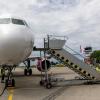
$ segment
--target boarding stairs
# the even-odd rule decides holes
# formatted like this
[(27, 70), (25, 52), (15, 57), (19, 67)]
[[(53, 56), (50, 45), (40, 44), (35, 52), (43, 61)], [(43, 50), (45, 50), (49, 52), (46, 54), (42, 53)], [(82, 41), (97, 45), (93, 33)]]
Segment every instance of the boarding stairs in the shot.
[[(92, 66), (85, 63), (83, 61), (76, 57), (76, 55), (71, 53), (67, 50), (68, 46), (65, 45), (64, 47), (64, 45), (66, 41), (67, 40), (63, 40), (52, 38), (54, 39), (49, 39), (49, 45), (50, 51), (49, 49), (47, 53), (50, 54), (52, 54), (50, 55), (63, 63), (63, 64), (75, 72), (80, 75), (85, 79), (92, 80), (100, 80), (100, 72), (96, 71), (95, 66)], [(75, 52), (75, 53), (79, 54), (76, 52)], [(81, 56), (80, 53), (79, 55)]]

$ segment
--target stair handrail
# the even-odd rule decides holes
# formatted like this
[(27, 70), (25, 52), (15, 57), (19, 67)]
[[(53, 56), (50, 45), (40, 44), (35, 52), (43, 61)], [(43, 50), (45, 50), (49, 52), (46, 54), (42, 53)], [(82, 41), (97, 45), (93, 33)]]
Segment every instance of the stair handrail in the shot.
[(83, 56), (79, 53), (71, 48), (67, 45), (64, 45), (66, 51), (66, 47), (67, 48), (71, 50), (77, 55), (78, 55), (84, 59), (86, 57)]

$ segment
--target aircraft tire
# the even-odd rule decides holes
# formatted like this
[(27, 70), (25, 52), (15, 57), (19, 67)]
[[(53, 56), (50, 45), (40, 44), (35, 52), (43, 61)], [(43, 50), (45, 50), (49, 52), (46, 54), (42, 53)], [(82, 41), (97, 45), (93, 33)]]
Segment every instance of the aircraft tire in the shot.
[(3, 73), (3, 69), (1, 69), (1, 75)]
[(16, 80), (12, 79), (12, 87), (15, 87), (15, 81)]
[(31, 77), (32, 73), (32, 69), (29, 69), (29, 74)]
[(51, 83), (47, 83), (46, 86), (47, 89), (51, 89), (52, 88), (52, 84)]
[(8, 87), (8, 79), (6, 79), (5, 83), (5, 87)]
[(40, 86), (43, 86), (44, 85), (44, 81), (41, 80), (40, 82)]
[(24, 75), (27, 76), (27, 71), (28, 73), (27, 69), (24, 69)]

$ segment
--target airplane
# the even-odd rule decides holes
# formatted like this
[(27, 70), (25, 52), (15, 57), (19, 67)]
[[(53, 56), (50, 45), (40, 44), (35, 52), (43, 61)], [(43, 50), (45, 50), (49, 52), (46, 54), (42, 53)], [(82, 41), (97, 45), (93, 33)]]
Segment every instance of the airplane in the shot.
[[(11, 16), (4, 16), (2, 17), (1, 15), (0, 20), (0, 64), (2, 80), (4, 79), (5, 75), (5, 71), (7, 71), (7, 79), (5, 81), (5, 85), (8, 86), (15, 86), (15, 80), (14, 80), (12, 71), (16, 66), (17, 68), (18, 64), (26, 60), (30, 55), (33, 50), (34, 42), (34, 37), (31, 29), (28, 25), (26, 21), (20, 18)], [(32, 69), (26, 69), (24, 70), (25, 74), (28, 72), (31, 74), (32, 74)]]

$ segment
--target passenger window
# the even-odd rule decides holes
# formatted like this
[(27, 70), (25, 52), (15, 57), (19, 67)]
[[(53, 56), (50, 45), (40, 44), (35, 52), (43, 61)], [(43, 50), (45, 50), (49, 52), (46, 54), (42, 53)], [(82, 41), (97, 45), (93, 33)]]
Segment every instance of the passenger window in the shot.
[(1, 18), (0, 20), (0, 24), (7, 24), (11, 23), (11, 22), (10, 18)]

